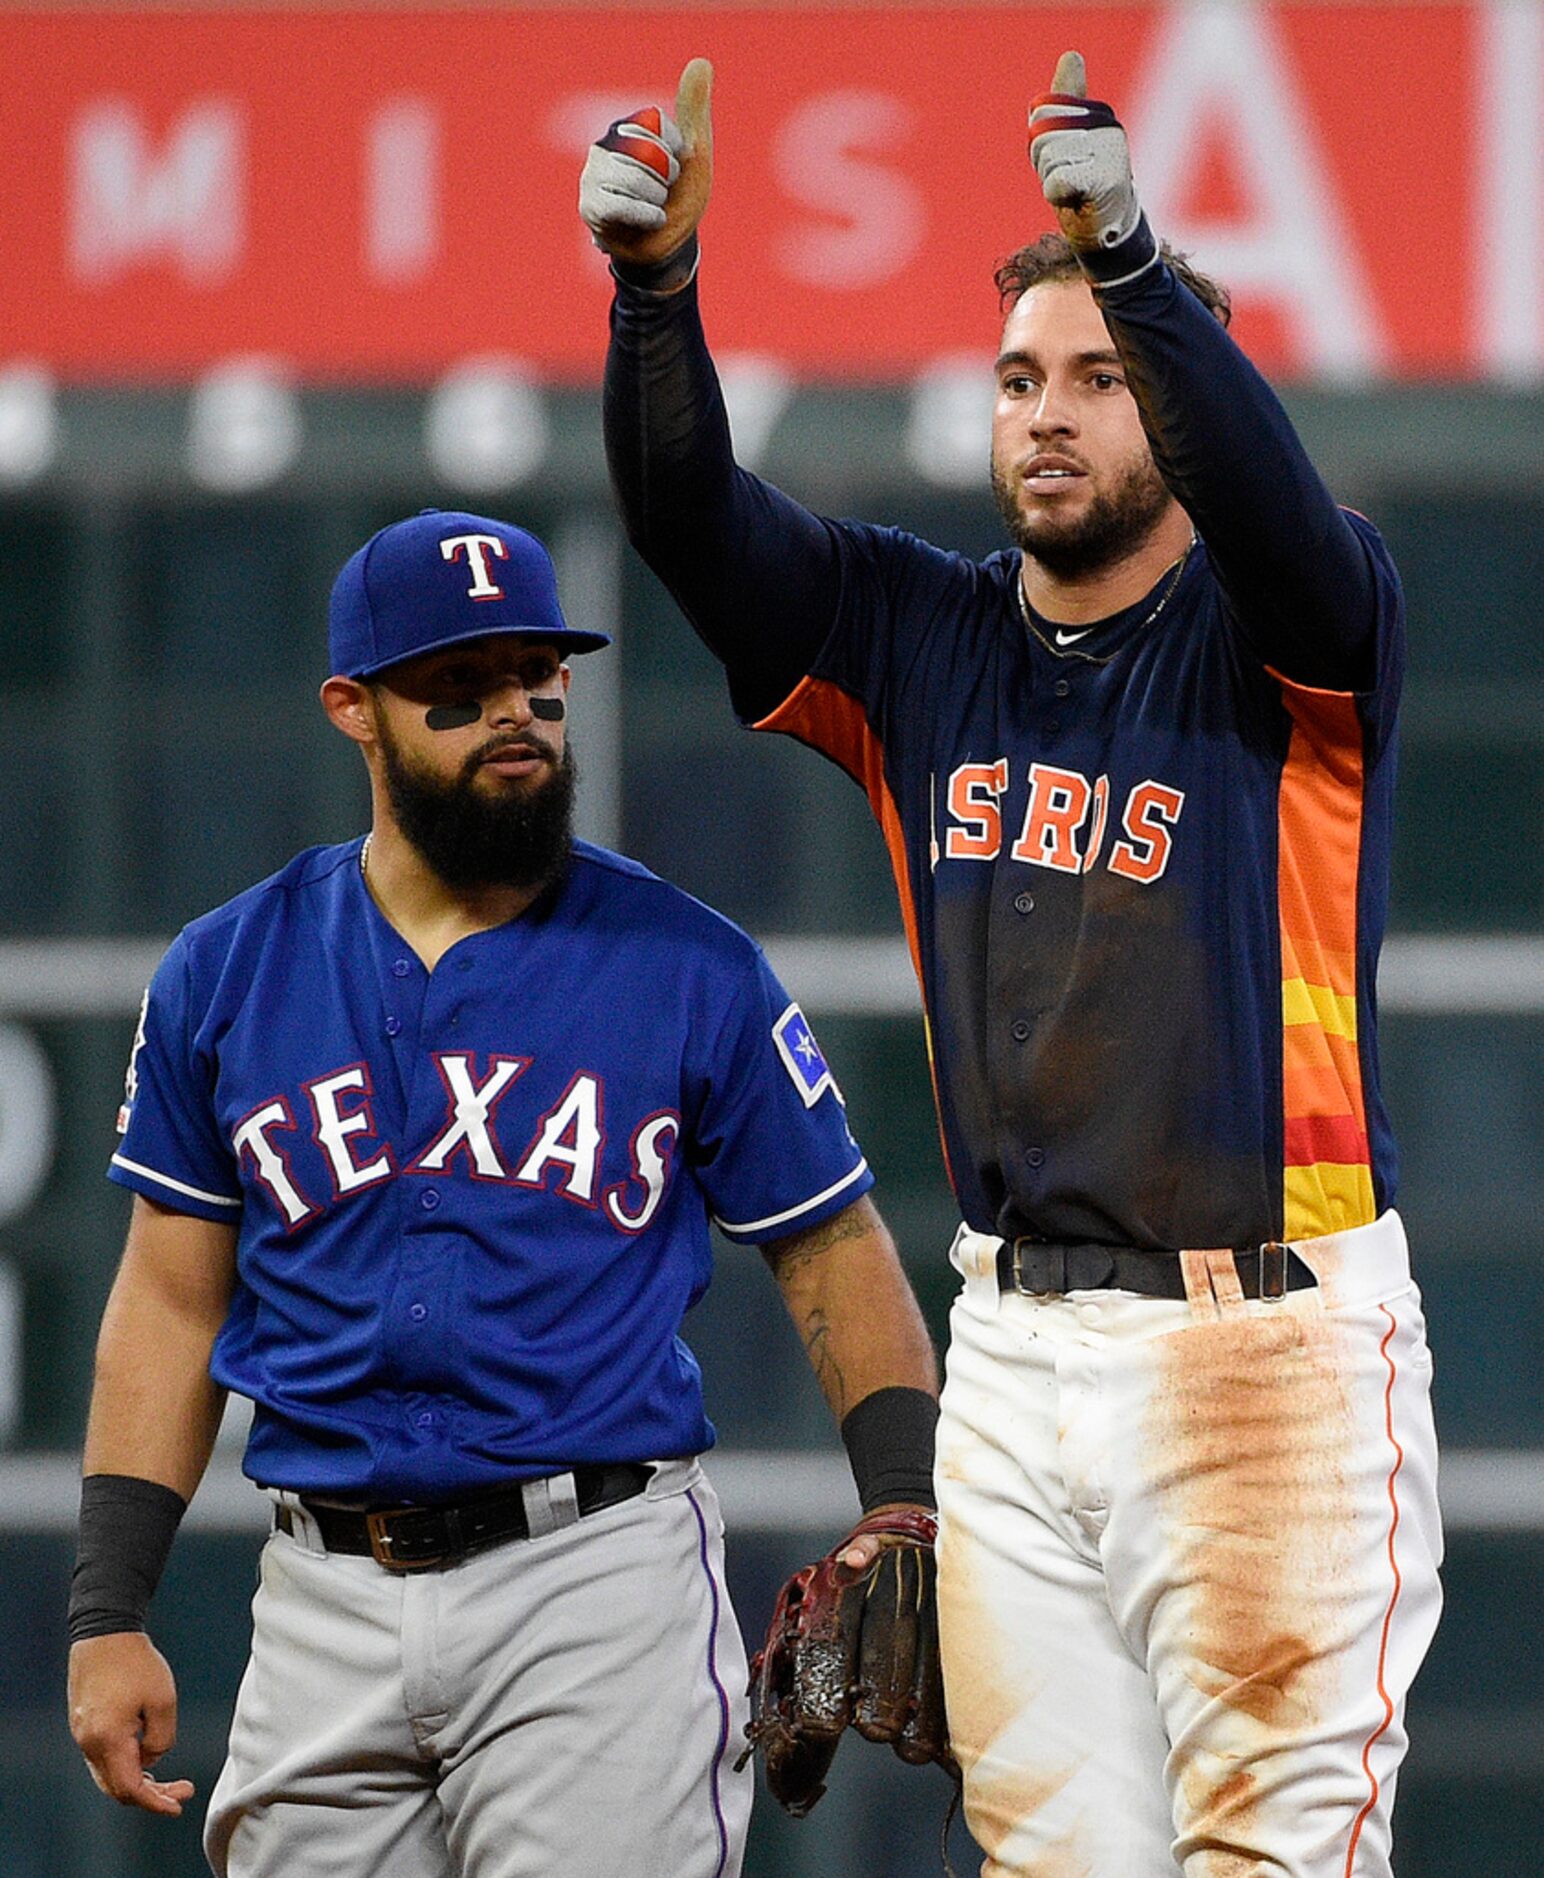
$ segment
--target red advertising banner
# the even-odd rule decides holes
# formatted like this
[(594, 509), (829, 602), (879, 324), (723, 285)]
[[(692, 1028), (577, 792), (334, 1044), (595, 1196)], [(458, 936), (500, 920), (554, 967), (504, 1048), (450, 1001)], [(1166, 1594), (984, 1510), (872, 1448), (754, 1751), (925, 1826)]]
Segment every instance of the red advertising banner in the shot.
[(547, 380), (592, 381), (603, 358), (608, 282), (574, 209), (584, 147), (612, 118), (646, 100), (670, 101), (684, 60), (701, 53), (715, 62), (716, 185), (704, 230), (704, 303), (716, 347), (767, 355), (799, 375), (889, 381), (996, 339), (993, 263), (1050, 223), (1024, 156), (1025, 109), (1067, 45), (1085, 52), (1093, 91), (1112, 100), (1130, 129), (1139, 187), (1154, 225), (1235, 289), (1240, 335), (1268, 370), (1300, 378), (1544, 377), (1544, 5), (1535, 0), (1392, 6), (1200, 0), (1200, 4), (736, 9), (563, 8), (478, 12), (43, 12), (0, 15), (0, 366), (26, 361), (78, 382), (181, 379), (241, 355), (271, 356), (311, 381), (422, 382), (485, 352), (514, 355)]

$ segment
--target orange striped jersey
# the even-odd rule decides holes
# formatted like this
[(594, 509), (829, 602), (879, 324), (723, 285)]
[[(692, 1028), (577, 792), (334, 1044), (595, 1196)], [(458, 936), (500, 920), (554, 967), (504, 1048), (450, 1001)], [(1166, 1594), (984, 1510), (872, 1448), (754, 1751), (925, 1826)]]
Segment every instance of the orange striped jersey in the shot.
[[(1139, 605), (1061, 647), (1050, 624), (1020, 615), (1016, 552), (973, 563), (897, 533), (842, 524), (846, 619), (802, 682), (757, 727), (793, 735), (834, 759), (863, 786), (886, 837), (925, 1003), (945, 1154), (965, 1219), (980, 1230), (1152, 1247), (1246, 1243), (1327, 1233), (1370, 1221), (1392, 1200), (1395, 1153), (1378, 1089), (1372, 979), (1385, 914), (1393, 762), (1386, 688), (1362, 695), (1294, 685), (1262, 663), (1236, 633), (1204, 542)], [(1382, 627), (1394, 666), (1399, 591), (1390, 571)], [(1372, 558), (1384, 562), (1374, 530), (1354, 519)]]
[(973, 561), (895, 529), (822, 517), (737, 465), (696, 305), (697, 286), (663, 297), (618, 284), (606, 381), (607, 458), (631, 538), (727, 669), (736, 708), (748, 724), (794, 736), (832, 758), (862, 786), (885, 835), (924, 1000), (936, 1099), (949, 1171), (966, 1223), (983, 1232), (1167, 1249), (1314, 1236), (1366, 1223), (1393, 1201), (1397, 1157), (1379, 1089), (1373, 987), (1387, 904), (1396, 715), (1404, 658), (1400, 583), (1375, 527), (1335, 505), (1270, 389), (1218, 322), (1162, 263), (1096, 294), (1162, 476), (1197, 530), (1190, 552), (1137, 605), (1083, 630), (1036, 619), (1022, 601), (1017, 549)]

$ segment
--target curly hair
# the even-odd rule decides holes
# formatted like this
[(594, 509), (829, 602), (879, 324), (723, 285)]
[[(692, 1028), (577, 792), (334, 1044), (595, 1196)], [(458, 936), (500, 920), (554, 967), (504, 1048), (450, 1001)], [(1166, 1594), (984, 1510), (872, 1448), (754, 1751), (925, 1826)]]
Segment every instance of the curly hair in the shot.
[[(994, 279), (1003, 311), (1026, 291), (1045, 282), (1085, 278), (1073, 248), (1065, 236), (1052, 231), (1018, 250), (995, 268)], [(1174, 273), (1225, 327), (1231, 320), (1231, 297), (1227, 289), (1193, 267), (1186, 256), (1162, 242), (1160, 253)]]

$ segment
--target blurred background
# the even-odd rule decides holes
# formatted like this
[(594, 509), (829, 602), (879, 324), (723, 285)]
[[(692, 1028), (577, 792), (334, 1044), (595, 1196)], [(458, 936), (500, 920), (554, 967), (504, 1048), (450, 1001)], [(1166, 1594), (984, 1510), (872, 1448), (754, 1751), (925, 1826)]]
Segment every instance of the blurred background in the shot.
[[(935, 1138), (919, 1017), (882, 845), (858, 791), (805, 752), (734, 728), (715, 667), (618, 535), (604, 478), (597, 405), (608, 290), (572, 210), (584, 144), (703, 52), (718, 66), (718, 184), (704, 233), (703, 299), (743, 459), (820, 509), (898, 523), (973, 555), (999, 545), (985, 474), (996, 260), (1047, 224), (1023, 161), (1023, 106), (1070, 44), (1131, 127), (1139, 186), (1154, 224), (1235, 288), (1238, 335), (1272, 375), (1335, 492), (1382, 526), (1407, 583), (1411, 637), (1391, 932), (1380, 987), (1386, 1089), (1405, 1157), (1402, 1197), (1437, 1354), (1449, 1610), (1416, 1694), (1396, 1828), (1402, 1878), (1533, 1875), (1544, 1847), (1544, 1712), (1537, 1610), (1544, 1545), (1543, 1267), (1536, 1252), (1544, 1194), (1544, 9), (1534, 0), (1376, 7), (1214, 4), (1165, 6), (561, 7), (496, 11), (0, 9), (0, 1040), (0, 1873), (5, 1878), (192, 1878), (199, 1825), (123, 1815), (93, 1789), (63, 1725), (63, 1617), (92, 1343), (125, 1225), (128, 1197), (102, 1179), (140, 991), (177, 926), (313, 845), (357, 834), (367, 815), (361, 767), (316, 708), (330, 578), (376, 526), (429, 504), (498, 512), (553, 546), (569, 618), (619, 637), (574, 688), (586, 834), (625, 849), (750, 927), (817, 1023), (940, 1345), (952, 1281), (943, 1256), (955, 1222)], [(686, 1328), (707, 1374), (741, 1621), (759, 1634), (782, 1576), (844, 1531), (854, 1505), (833, 1433), (759, 1259), (723, 1245), (715, 1287)], [(242, 1662), (263, 1502), (241, 1482), (236, 1413), (156, 1601), (155, 1632), (179, 1672), (184, 1710), (175, 1766), (209, 1792)], [(920, 1878), (939, 1869), (947, 1782), (852, 1741), (814, 1818), (796, 1825), (760, 1805), (750, 1878)], [(956, 1869), (977, 1866), (956, 1825)]]

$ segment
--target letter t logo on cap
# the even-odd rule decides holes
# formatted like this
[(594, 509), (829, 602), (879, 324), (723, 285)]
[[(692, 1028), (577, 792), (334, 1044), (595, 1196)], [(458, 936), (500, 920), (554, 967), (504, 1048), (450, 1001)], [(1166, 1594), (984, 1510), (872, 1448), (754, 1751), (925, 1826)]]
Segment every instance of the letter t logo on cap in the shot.
[(443, 538), (439, 544), (442, 557), (446, 562), (454, 562), (462, 558), (463, 550), (474, 577), (467, 596), (477, 601), (504, 597), (504, 590), (492, 580), (486, 553), (490, 549), (497, 558), (508, 559), (508, 549), (505, 543), (494, 534), (472, 533)]

